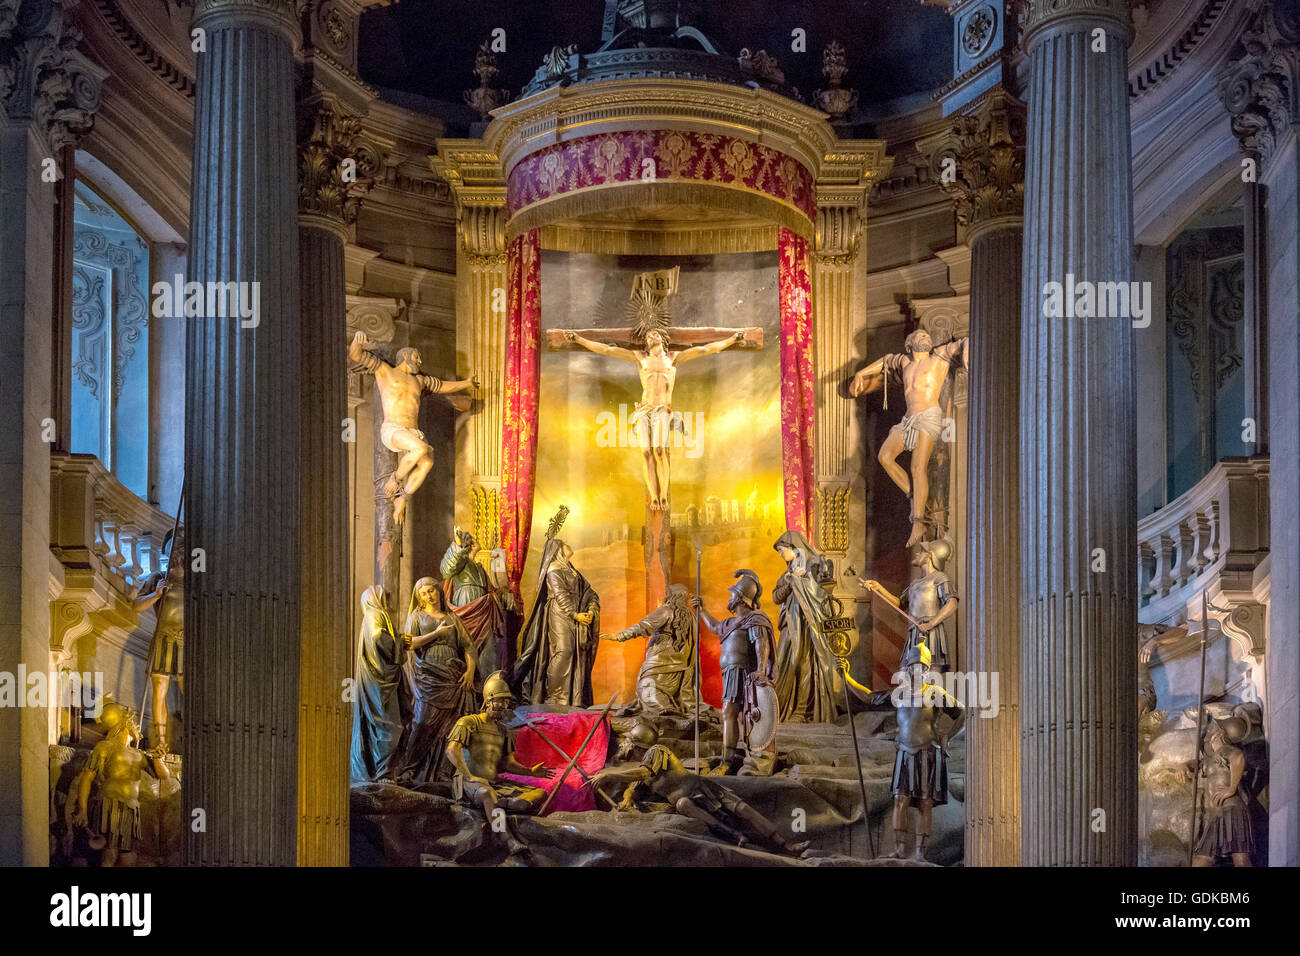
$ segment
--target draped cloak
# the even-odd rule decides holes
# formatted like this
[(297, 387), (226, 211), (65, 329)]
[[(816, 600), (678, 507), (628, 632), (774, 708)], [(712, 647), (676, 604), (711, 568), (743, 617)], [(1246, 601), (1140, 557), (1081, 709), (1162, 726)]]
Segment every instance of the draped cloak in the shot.
[[(590, 707), (593, 702), (591, 676), (599, 634), (599, 606), (597, 594), (580, 572), (570, 566), (555, 566), (563, 543), (553, 538), (544, 548), (536, 601), (521, 638), (519, 655), (512, 670), (511, 687), (518, 698), (529, 703)], [(591, 624), (579, 625), (571, 616), (590, 608), (595, 612)]]
[[(838, 715), (837, 692), (841, 689), (836, 662), (825, 637), (824, 622), (835, 615), (830, 596), (817, 580), (822, 559), (799, 531), (787, 531), (775, 543), (774, 548), (789, 547), (796, 552), (787, 572), (782, 575), (773, 591), (772, 598), (780, 607), (778, 624), (780, 640), (777, 652), (775, 682), (781, 721), (830, 722)], [(806, 570), (801, 577), (792, 572), (800, 566)]]
[(393, 774), (404, 727), (402, 708), (404, 645), (394, 631), (391, 620), (383, 605), (383, 589), (377, 585), (365, 590), (361, 602), (363, 615), (356, 667), (356, 680), (351, 751), (351, 777), (354, 782), (372, 781)]

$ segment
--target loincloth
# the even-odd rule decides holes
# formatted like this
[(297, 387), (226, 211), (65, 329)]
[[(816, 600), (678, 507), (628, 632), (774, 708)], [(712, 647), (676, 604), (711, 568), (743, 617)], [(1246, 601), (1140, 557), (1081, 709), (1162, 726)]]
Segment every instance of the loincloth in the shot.
[(671, 434), (674, 430), (684, 433), (684, 426), (680, 416), (675, 416), (670, 405), (650, 405), (638, 402), (628, 420), (630, 424), (635, 424), (639, 439), (643, 444), (653, 448), (668, 447), (671, 442)]
[(910, 415), (905, 415), (900, 422), (891, 428), (890, 434), (901, 430), (904, 438), (904, 448), (909, 451), (914, 449), (919, 434), (925, 434), (937, 441), (941, 434), (943, 426), (943, 414), (941, 409), (936, 405)]
[(391, 451), (403, 453), (410, 450), (393, 445), (392, 438), (396, 435), (401, 434), (415, 439), (421, 442), (425, 442), (425, 435), (421, 430), (394, 422), (384, 421), (381, 426), (380, 435), (382, 444)]

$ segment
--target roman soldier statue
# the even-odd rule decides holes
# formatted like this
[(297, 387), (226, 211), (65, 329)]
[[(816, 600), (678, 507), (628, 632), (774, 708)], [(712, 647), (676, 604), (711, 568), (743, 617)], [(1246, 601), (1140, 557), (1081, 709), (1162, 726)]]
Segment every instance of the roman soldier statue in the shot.
[[(775, 764), (775, 728), (777, 704), (773, 681), (775, 653), (774, 629), (770, 618), (758, 608), (762, 589), (755, 571), (743, 569), (735, 573), (737, 581), (729, 590), (728, 610), (733, 615), (719, 621), (707, 611), (699, 597), (692, 598), (691, 602), (708, 628), (718, 637), (720, 644), (719, 662), (723, 679), (723, 759), (715, 774), (736, 774), (744, 761), (747, 772), (757, 775), (771, 775)], [(747, 751), (743, 757), (739, 749), (743, 725)]]
[(879, 595), (896, 609), (904, 611), (909, 620), (909, 628), (904, 653), (923, 641), (930, 650), (934, 671), (945, 672), (951, 669), (954, 658), (945, 623), (956, 613), (958, 600), (953, 586), (944, 569), (952, 551), (951, 543), (944, 539), (922, 542), (916, 550), (912, 564), (920, 569), (921, 576), (912, 582), (901, 597), (891, 594), (879, 581), (860, 579), (859, 583), (868, 590)]

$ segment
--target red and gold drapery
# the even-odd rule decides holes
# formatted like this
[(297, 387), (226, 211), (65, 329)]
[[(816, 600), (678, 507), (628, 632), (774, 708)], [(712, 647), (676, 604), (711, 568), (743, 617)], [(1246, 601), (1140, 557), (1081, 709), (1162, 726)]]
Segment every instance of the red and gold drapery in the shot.
[(783, 478), (784, 500), (787, 528), (799, 530), (811, 539), (813, 527), (814, 481), (813, 433), (815, 408), (812, 297), (808, 240), (782, 227), (779, 231), (779, 254), (778, 277), (781, 322), (780, 347)]
[(513, 239), (508, 246), (508, 304), (502, 436), (502, 498), (500, 510), (500, 531), (511, 589), (521, 607), (520, 582), (527, 557), (531, 528), (535, 479), (539, 405), (541, 308), (540, 285), (540, 248), (537, 230), (530, 230)]

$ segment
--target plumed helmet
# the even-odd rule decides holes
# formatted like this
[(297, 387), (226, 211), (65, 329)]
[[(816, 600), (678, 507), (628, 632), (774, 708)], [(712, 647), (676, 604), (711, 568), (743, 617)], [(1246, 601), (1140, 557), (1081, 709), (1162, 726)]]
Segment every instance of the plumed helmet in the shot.
[(930, 667), (932, 660), (932, 656), (931, 652), (924, 641), (920, 641), (908, 649), (903, 656), (901, 664), (902, 667), (909, 667), (919, 663), (924, 667)]
[(739, 580), (728, 589), (730, 593), (737, 594), (746, 605), (751, 607), (756, 606), (762, 592), (761, 584), (757, 575), (754, 571), (747, 569), (739, 569), (733, 576)]
[(483, 697), (485, 703), (502, 698), (509, 700), (512, 695), (508, 684), (502, 671), (498, 670), (492, 674), (483, 682)]
[(936, 570), (942, 571), (952, 554), (952, 545), (946, 538), (940, 538), (935, 540), (922, 543), (922, 547), (929, 556), (932, 563)]

